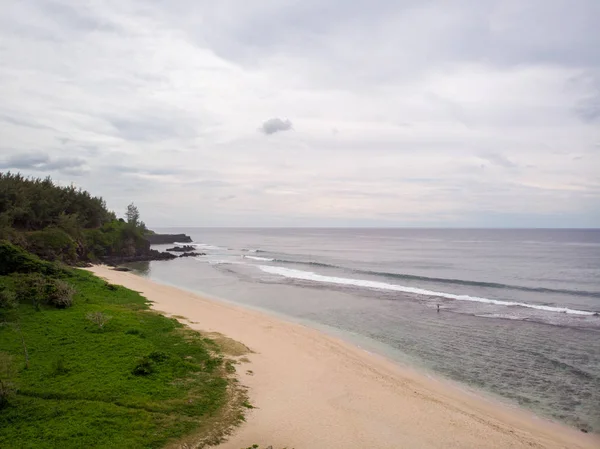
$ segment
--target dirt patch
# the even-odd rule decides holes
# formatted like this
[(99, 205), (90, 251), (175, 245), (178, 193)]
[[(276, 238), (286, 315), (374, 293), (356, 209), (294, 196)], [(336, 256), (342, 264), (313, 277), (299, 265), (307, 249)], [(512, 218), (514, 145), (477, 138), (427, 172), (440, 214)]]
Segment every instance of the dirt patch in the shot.
[[(232, 339), (222, 334), (215, 332), (211, 332), (209, 333), (202, 333), (203, 336), (209, 338), (214, 341), (224, 354), (231, 356), (236, 357), (242, 356), (253, 352), (247, 346), (242, 343)], [(249, 360), (246, 358), (247, 362)]]

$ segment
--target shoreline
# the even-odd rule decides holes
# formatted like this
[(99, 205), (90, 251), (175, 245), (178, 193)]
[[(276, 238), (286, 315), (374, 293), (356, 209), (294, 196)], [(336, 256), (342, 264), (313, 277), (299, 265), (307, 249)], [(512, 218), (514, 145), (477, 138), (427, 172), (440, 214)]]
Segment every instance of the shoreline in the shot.
[(211, 299), (171, 286), (156, 283), (130, 272), (117, 272), (105, 266), (94, 266), (88, 270), (110, 282), (138, 291), (150, 301), (153, 309), (177, 318), (192, 328), (206, 332), (217, 332), (242, 343), (254, 352), (248, 355), (250, 363), (237, 365), (239, 381), (249, 388), (250, 403), (256, 408), (247, 413), (246, 420), (220, 448), (237, 449), (253, 445), (296, 448), (425, 448), (519, 447), (560, 448), (600, 448), (600, 436), (581, 432), (568, 426), (541, 418), (528, 411), (473, 394), (446, 381), (401, 366), (393, 361), (313, 328), (228, 302)]

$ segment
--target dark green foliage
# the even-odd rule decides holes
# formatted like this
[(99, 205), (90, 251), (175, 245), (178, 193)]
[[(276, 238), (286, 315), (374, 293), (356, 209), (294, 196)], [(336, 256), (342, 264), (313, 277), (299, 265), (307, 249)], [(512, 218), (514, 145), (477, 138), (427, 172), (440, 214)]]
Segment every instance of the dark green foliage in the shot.
[(128, 257), (143, 254), (149, 250), (150, 246), (149, 242), (143, 238), (143, 230), (133, 227), (127, 223), (116, 220), (104, 224), (101, 228), (95, 229), (89, 229), (83, 230), (84, 241), (84, 245), (87, 249), (90, 260), (118, 255)]
[(77, 223), (79, 228), (95, 228), (115, 218), (114, 213), (107, 210), (104, 200), (99, 197), (93, 197), (87, 192), (73, 186), (65, 187), (60, 187), (54, 184), (50, 178), (40, 179), (30, 179), (18, 174), (0, 173), (0, 225), (7, 227), (13, 227), (20, 230), (40, 230), (52, 225), (60, 224), (67, 227)]
[(16, 293), (12, 290), (3, 285), (0, 285), (0, 309), (9, 310), (16, 308), (18, 306), (18, 302), (17, 298)]
[(16, 387), (13, 381), (15, 376), (14, 369), (13, 357), (9, 354), (0, 351), (0, 410), (7, 406), (16, 393)]
[(65, 272), (56, 265), (39, 259), (38, 257), (6, 241), (0, 241), (0, 275), (4, 275), (12, 273), (41, 273), (49, 275), (59, 275)]
[(163, 362), (167, 360), (169, 356), (168, 355), (168, 354), (162, 351), (152, 351), (148, 356), (148, 358), (157, 363)]
[(154, 364), (152, 360), (148, 357), (143, 357), (138, 359), (135, 366), (132, 371), (132, 374), (139, 376), (146, 376), (152, 374), (154, 371)]
[[(144, 235), (148, 232), (143, 222), (139, 220), (139, 212), (133, 204), (127, 210), (128, 222), (117, 220), (115, 214), (107, 210), (103, 198), (93, 197), (87, 192), (72, 186), (66, 187), (56, 186), (49, 177), (43, 180), (26, 178), (19, 174), (0, 173), (0, 239), (6, 240), (27, 250), (48, 261), (59, 261), (72, 265), (76, 265), (90, 261), (94, 262), (110, 257), (132, 257), (147, 254), (151, 245), (144, 239)], [(0, 263), (3, 256), (0, 252)]]
[(26, 244), (25, 248), (30, 252), (37, 255), (41, 258), (47, 260), (57, 260), (74, 265), (78, 259), (78, 255), (77, 250), (78, 246), (75, 240), (66, 232), (58, 227), (51, 226), (42, 230), (30, 232), (25, 234)]
[(52, 374), (55, 376), (66, 374), (69, 371), (66, 365), (64, 356), (60, 355), (53, 363), (52, 368)]

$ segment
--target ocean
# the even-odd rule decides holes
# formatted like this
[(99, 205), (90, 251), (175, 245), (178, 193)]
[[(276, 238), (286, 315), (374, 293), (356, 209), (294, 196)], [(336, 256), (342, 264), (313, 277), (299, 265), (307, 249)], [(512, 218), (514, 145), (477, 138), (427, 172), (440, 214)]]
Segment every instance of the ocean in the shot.
[[(206, 256), (134, 265), (138, 272), (156, 281), (203, 293), (273, 313), (325, 330), (372, 351), (379, 352), (400, 362), (447, 378), (473, 389), (487, 392), (503, 400), (587, 431), (600, 432), (600, 230), (394, 229), (282, 229), (178, 228), (157, 230), (190, 234), (198, 251), (205, 252)], [(166, 249), (168, 245), (157, 245), (156, 249)]]

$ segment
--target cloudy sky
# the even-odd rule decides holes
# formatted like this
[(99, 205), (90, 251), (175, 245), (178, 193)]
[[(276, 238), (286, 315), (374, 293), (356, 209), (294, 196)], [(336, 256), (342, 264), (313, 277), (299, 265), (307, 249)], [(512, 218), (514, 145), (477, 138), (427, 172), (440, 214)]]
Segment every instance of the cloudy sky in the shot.
[(106, 198), (108, 206), (120, 212), (133, 200), (150, 226), (514, 226), (599, 227), (600, 219), (600, 0), (350, 0), (218, 0), (0, 0), (0, 170), (52, 177), (62, 184), (74, 183)]

